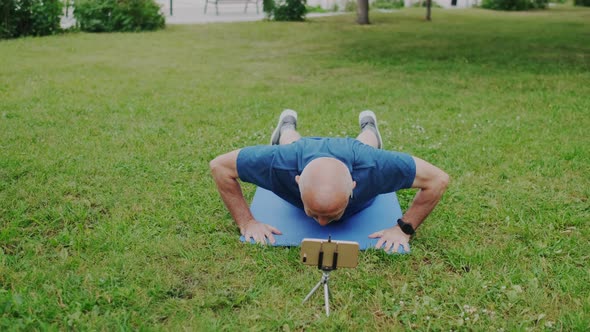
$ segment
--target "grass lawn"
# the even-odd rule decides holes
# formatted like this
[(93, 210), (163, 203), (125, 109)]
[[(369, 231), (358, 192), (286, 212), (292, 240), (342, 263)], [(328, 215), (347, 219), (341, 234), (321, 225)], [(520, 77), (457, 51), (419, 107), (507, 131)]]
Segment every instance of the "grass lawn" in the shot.
[[(73, 34), (0, 41), (0, 330), (258, 330), (262, 331), (323, 330), (549, 330), (582, 331), (590, 329), (590, 9), (559, 6), (549, 10), (524, 13), (434, 9), (432, 23), (423, 21), (424, 9), (409, 9), (387, 14), (372, 13), (373, 26), (356, 26), (353, 15), (316, 19), (303, 23), (252, 23), (173, 26), (157, 33)], [(322, 274), (298, 262), (298, 250), (239, 244), (237, 228), (220, 200), (207, 165), (216, 155), (247, 145), (266, 144), (282, 108), (298, 109), (302, 135), (356, 136), (358, 111), (372, 108), (379, 117), (385, 148), (404, 151), (428, 160), (452, 175), (451, 185), (440, 204), (419, 230), (410, 255), (389, 255), (373, 250), (361, 253), (359, 267), (331, 273), (332, 315), (325, 318), (322, 297), (317, 294), (302, 306), (301, 301)], [(398, 192), (403, 210), (412, 200), (414, 191)], [(250, 199), (255, 188), (244, 184), (245, 195)]]

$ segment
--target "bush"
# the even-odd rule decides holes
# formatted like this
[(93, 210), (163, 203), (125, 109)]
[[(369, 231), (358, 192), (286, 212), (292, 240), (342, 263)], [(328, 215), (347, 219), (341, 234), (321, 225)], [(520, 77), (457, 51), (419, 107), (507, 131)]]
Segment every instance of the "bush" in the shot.
[(546, 8), (548, 4), (548, 0), (483, 0), (482, 5), (483, 8), (491, 9), (496, 10), (500, 10), (517, 11), (533, 9), (542, 9)]
[(165, 27), (165, 18), (160, 12), (160, 6), (153, 0), (78, 0), (75, 4), (74, 15), (81, 30), (89, 32), (141, 31), (148, 30), (156, 30)]
[(312, 6), (306, 5), (306, 13), (326, 13), (329, 11), (324, 9), (319, 5), (315, 6)]
[(574, 0), (574, 5), (579, 6), (590, 6), (590, 0)]
[(403, 8), (404, 6), (404, 0), (375, 0), (372, 4), (373, 9), (374, 8), (383, 9), (396, 9)]
[(24, 36), (41, 36), (54, 34), (61, 31), (60, 22), (62, 11), (62, 2), (59, 0), (0, 0), (0, 39), (5, 38), (14, 38)]
[(306, 4), (306, 0), (279, 0), (277, 3), (273, 0), (263, 0), (263, 9), (271, 19), (278, 21), (304, 21), (307, 11)]

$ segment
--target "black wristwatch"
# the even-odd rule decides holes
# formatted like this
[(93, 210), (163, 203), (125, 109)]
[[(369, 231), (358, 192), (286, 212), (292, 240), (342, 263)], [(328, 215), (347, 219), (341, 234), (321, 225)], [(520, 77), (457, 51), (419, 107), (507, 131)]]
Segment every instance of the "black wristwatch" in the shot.
[(398, 224), (402, 231), (403, 232), (408, 235), (414, 235), (415, 231), (411, 224), (404, 222), (400, 217), (397, 221)]

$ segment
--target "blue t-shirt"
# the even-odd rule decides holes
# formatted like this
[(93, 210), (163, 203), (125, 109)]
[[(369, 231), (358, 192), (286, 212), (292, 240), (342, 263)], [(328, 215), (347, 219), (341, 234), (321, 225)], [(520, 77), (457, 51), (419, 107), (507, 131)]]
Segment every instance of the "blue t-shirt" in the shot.
[(331, 157), (342, 161), (349, 169), (356, 186), (343, 216), (344, 218), (358, 212), (368, 205), (377, 195), (411, 187), (415, 178), (416, 168), (413, 158), (408, 154), (377, 149), (351, 138), (303, 138), (291, 144), (285, 145), (272, 145), (247, 147), (240, 150), (237, 159), (237, 169), (239, 178), (243, 181), (251, 183), (273, 192), (280, 197), (303, 210), (300, 191), (295, 179), (309, 162), (319, 157)]

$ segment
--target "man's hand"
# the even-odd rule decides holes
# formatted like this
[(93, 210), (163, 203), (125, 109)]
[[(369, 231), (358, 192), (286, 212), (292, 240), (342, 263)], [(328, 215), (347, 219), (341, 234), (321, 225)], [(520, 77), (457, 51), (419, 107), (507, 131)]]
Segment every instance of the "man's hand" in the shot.
[(369, 238), (380, 238), (376, 244), (375, 248), (380, 249), (384, 245), (383, 249), (387, 252), (397, 253), (400, 245), (404, 248), (405, 251), (409, 251), (409, 245), (410, 235), (404, 234), (400, 227), (396, 225), (396, 226), (379, 231), (369, 235)]
[(283, 233), (276, 228), (270, 225), (259, 222), (254, 219), (250, 219), (240, 227), (240, 232), (244, 237), (246, 242), (250, 242), (250, 239), (252, 239), (257, 243), (263, 244), (267, 244), (267, 239), (272, 244), (276, 243), (273, 234), (281, 235)]

